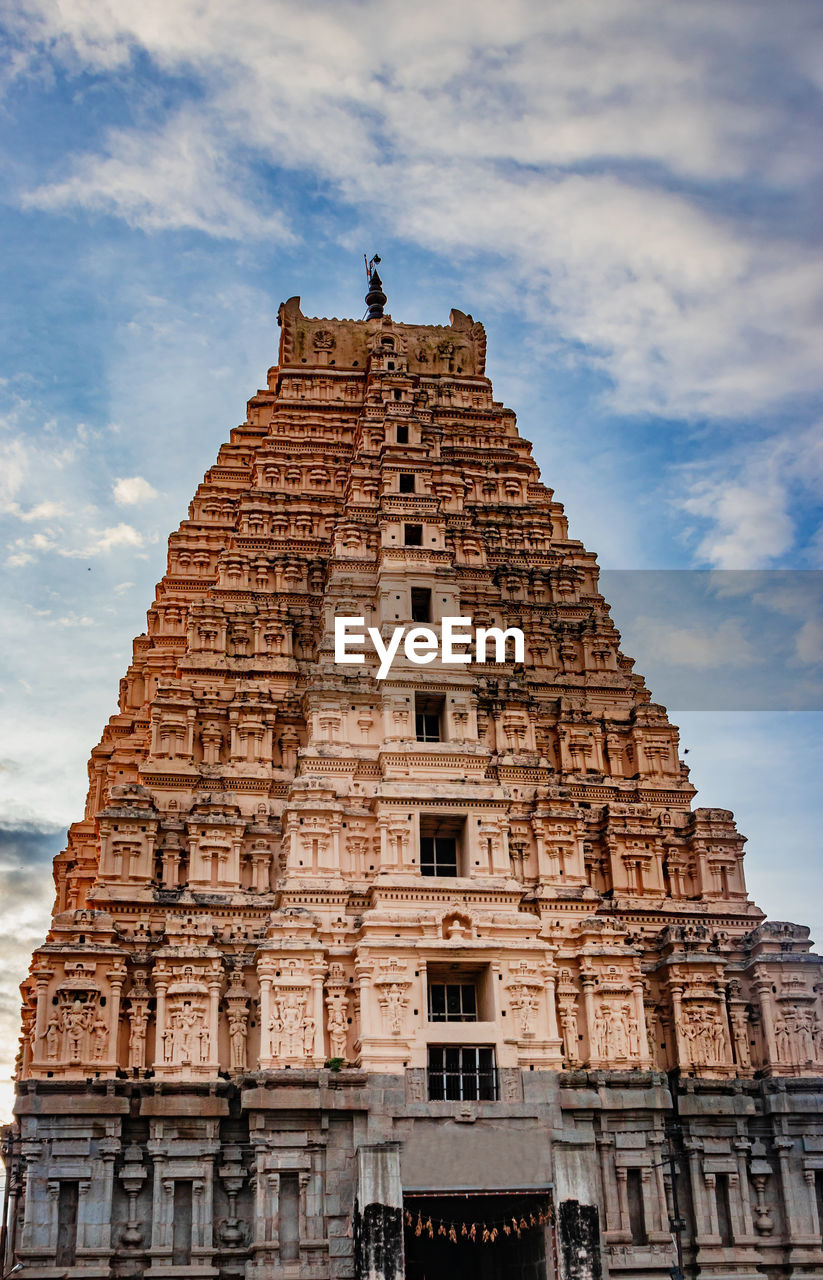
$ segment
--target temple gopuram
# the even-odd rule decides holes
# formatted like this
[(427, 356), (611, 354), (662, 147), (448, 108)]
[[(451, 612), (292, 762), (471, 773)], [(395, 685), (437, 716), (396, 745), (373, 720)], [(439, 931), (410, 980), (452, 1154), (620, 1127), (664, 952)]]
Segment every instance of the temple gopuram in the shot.
[[(566, 517), (486, 375), (484, 327), (456, 309), (445, 326), (394, 322), (373, 264), (364, 321), (306, 317), (296, 296), (279, 307), (280, 355), (169, 539), (168, 564), (119, 690), (119, 706), (90, 755), (87, 806), (54, 864), (56, 899), (50, 929), (24, 983), (15, 1120), (5, 1134), (4, 1270), (37, 1280), (469, 1280), (801, 1280), (823, 1280), (823, 971), (802, 925), (767, 921), (745, 892), (742, 839), (728, 810), (697, 808), (675, 728), (622, 651), (591, 553), (568, 534)], [(450, 618), (497, 641), (452, 660), (426, 640)], [(399, 645), (382, 675), (376, 645), (352, 640), (358, 627), (387, 645), (398, 630), (420, 643)], [(338, 661), (336, 635), (341, 618), (360, 660)]]

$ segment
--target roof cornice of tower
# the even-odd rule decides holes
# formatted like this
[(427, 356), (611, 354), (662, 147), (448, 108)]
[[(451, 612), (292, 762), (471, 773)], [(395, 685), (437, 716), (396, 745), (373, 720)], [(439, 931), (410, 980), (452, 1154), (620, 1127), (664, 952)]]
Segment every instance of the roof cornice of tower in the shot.
[(485, 376), (486, 336), (483, 325), (458, 309), (451, 309), (448, 325), (414, 325), (395, 322), (390, 315), (364, 320), (312, 317), (302, 314), (299, 295), (282, 302), (278, 310), (278, 321), (281, 331), (278, 363), (280, 368), (309, 366), (365, 371), (377, 350), (384, 354), (393, 350), (402, 358), (404, 368), (410, 372), (425, 375), (446, 375)]

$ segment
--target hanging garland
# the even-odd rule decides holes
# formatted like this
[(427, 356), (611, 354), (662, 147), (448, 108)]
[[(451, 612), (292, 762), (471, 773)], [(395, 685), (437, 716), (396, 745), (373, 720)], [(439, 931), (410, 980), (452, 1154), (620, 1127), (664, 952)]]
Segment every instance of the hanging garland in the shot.
[(517, 1216), (491, 1222), (471, 1222), (437, 1219), (428, 1214), (424, 1220), (421, 1210), (416, 1215), (407, 1208), (404, 1215), (406, 1226), (413, 1229), (416, 1237), (427, 1235), (429, 1239), (442, 1238), (455, 1244), (462, 1239), (473, 1243), (492, 1244), (499, 1239), (514, 1236), (519, 1239), (525, 1234), (553, 1220), (551, 1205), (536, 1210), (532, 1210)]

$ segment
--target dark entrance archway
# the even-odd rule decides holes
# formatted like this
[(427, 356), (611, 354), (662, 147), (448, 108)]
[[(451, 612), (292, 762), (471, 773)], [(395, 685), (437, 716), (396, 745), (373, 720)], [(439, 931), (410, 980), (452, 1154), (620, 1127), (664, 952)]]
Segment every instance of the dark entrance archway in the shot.
[(410, 1195), (404, 1201), (405, 1280), (551, 1280), (554, 1273), (549, 1197), (544, 1195), (522, 1194), (470, 1195)]

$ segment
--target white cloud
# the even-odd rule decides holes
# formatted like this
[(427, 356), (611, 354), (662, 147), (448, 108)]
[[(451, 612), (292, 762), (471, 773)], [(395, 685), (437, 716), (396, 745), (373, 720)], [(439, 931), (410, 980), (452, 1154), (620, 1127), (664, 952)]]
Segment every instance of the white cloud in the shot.
[(18, 510), (15, 500), (24, 482), (27, 469), (27, 457), (25, 448), (22, 440), (13, 438), (4, 442), (0, 448), (0, 509), (14, 513)]
[(240, 239), (258, 236), (286, 243), (292, 238), (280, 216), (260, 214), (242, 192), (247, 185), (246, 177), (217, 146), (196, 114), (183, 113), (160, 135), (135, 134), (122, 129), (110, 131), (106, 156), (86, 156), (67, 179), (44, 186), (23, 199), (24, 205), (48, 209), (74, 206), (119, 216), (131, 225), (148, 231), (194, 229), (216, 236)]
[(104, 529), (100, 534), (96, 545), (100, 552), (106, 552), (119, 547), (142, 547), (145, 542), (144, 535), (132, 526), (124, 523), (119, 523), (118, 525)]
[[(755, 444), (747, 440), (742, 448), (680, 469), (680, 482), (686, 492), (674, 499), (675, 506), (702, 522), (706, 531), (695, 546), (698, 559), (718, 569), (756, 569), (776, 563), (795, 546), (796, 522), (793, 510), (801, 495), (819, 498), (823, 477), (823, 444), (819, 422), (804, 429), (772, 435)], [(809, 557), (814, 563), (816, 534), (810, 541)]]
[(798, 660), (803, 664), (814, 665), (823, 663), (823, 619), (816, 617), (806, 619), (796, 638), (795, 648)]
[(89, 529), (85, 531), (85, 539), (81, 545), (59, 547), (59, 554), (67, 558), (88, 558), (120, 549), (140, 549), (146, 545), (147, 537), (132, 525), (121, 522), (116, 525), (99, 530)]
[(803, 4), (789, 9), (731, 1), (656, 8), (652, 22), (645, 0), (495, 4), (423, 0), (411, 10), (396, 2), (299, 4), (202, 0), (105, 7), (67, 0), (59, 8), (34, 0), (27, 35), (67, 62), (109, 70), (141, 50), (163, 71), (193, 77), (198, 101), (176, 100), (165, 117), (140, 112), (151, 123), (119, 128), (25, 198), (38, 208), (102, 210), (147, 230), (189, 228), (228, 238), (288, 239), (287, 216), (255, 178), (259, 167), (310, 174), (327, 194), (394, 234), (453, 255), (490, 254), (540, 328), (604, 371), (613, 384), (612, 406), (622, 411), (737, 418), (819, 387), (823, 256), (739, 215), (737, 198), (726, 212), (721, 195), (729, 183), (754, 182), (781, 198), (822, 171), (814, 129), (799, 126), (795, 99), (752, 71), (766, 46), (798, 93), (813, 78), (822, 35)]
[(793, 544), (795, 528), (787, 508), (787, 492), (781, 484), (731, 483), (723, 479), (715, 480), (703, 479), (695, 483), (691, 496), (683, 499), (680, 504), (683, 510), (709, 523), (709, 529), (697, 544), (696, 552), (699, 560), (721, 569), (745, 569), (769, 564), (779, 559)]
[(85, 615), (79, 615), (75, 613), (71, 613), (61, 617), (48, 625), (63, 627), (88, 627), (94, 625), (94, 619)]
[(155, 499), (158, 495), (157, 491), (150, 483), (140, 476), (118, 478), (113, 487), (113, 495), (116, 502), (120, 505), (137, 505)]
[(751, 643), (738, 619), (727, 619), (716, 625), (700, 625), (682, 626), (651, 617), (636, 619), (635, 630), (643, 634), (645, 649), (654, 656), (655, 662), (697, 670), (710, 670), (720, 667), (738, 667), (750, 665), (758, 660)]
[(25, 512), (19, 511), (19, 518), (26, 523), (57, 518), (66, 513), (66, 506), (62, 503), (50, 500), (46, 500), (37, 504)]

